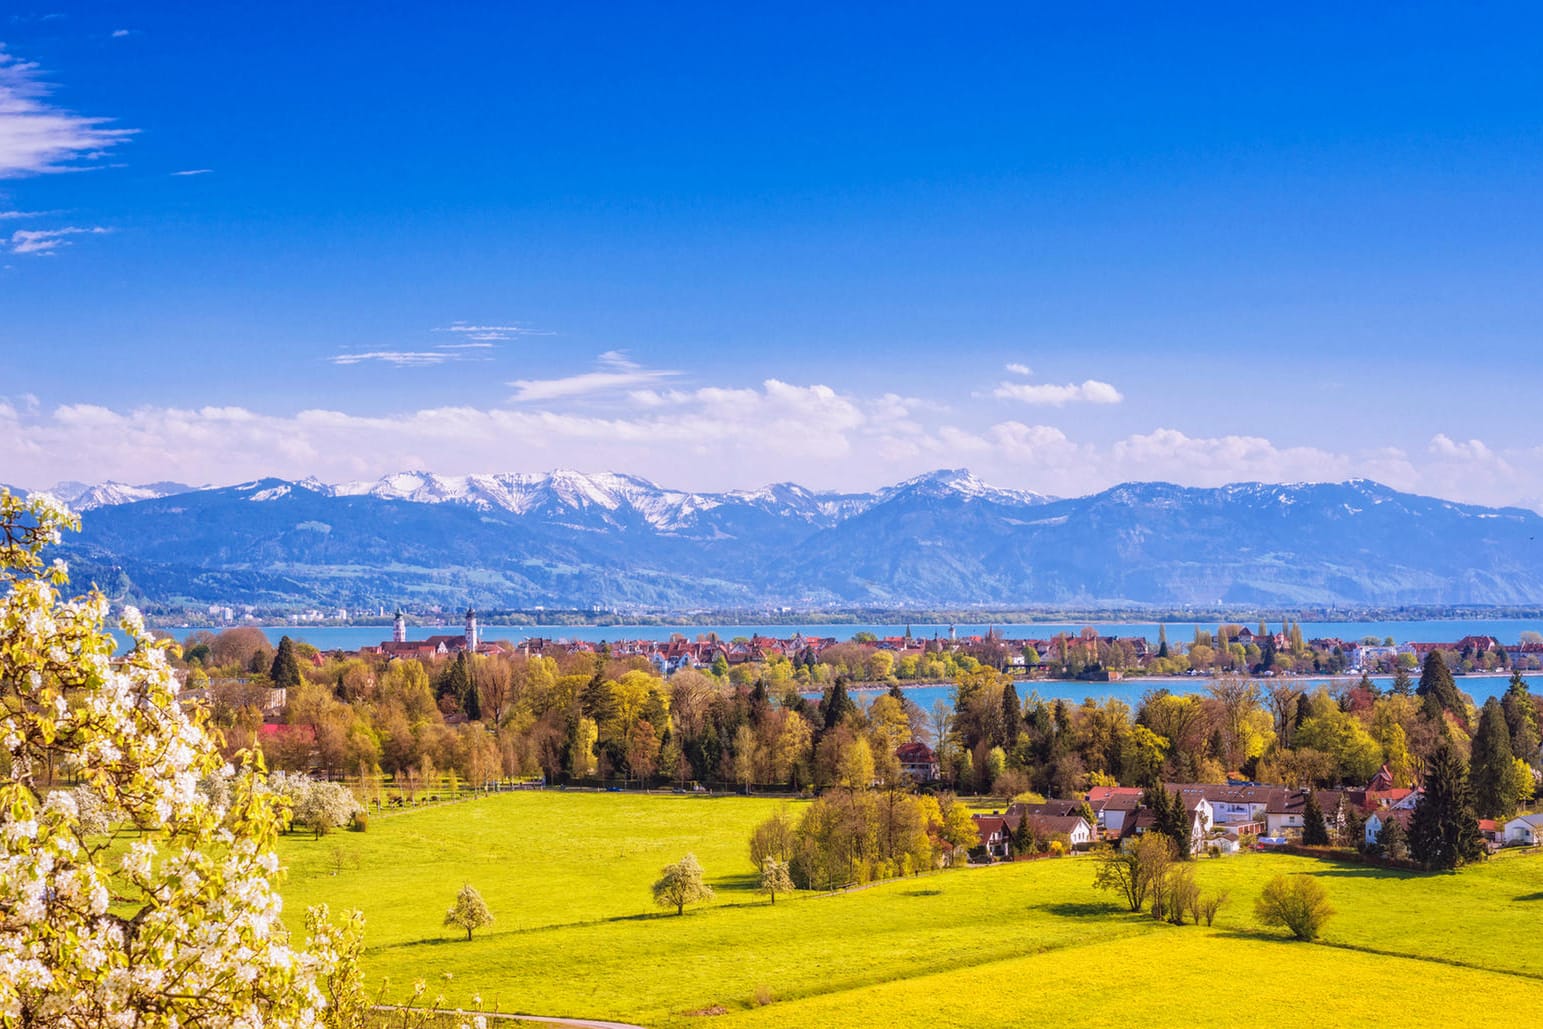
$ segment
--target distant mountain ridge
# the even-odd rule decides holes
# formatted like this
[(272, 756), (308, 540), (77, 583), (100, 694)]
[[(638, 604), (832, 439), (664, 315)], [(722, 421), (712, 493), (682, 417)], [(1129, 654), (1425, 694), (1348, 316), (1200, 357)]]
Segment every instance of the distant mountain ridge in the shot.
[(83, 532), (65, 543), (77, 577), (157, 608), (247, 603), (267, 607), (446, 605), (682, 611), (712, 607), (948, 607), (1206, 605), (1518, 605), (1543, 603), (1542, 518), (1529, 510), (1468, 505), (1402, 493), (1368, 480), (1280, 485), (1245, 482), (1211, 489), (1132, 481), (1078, 499), (996, 488), (959, 469), (934, 471), (870, 493), (815, 492), (793, 483), (717, 493), (671, 490), (630, 474), (568, 472), (452, 476), (410, 471), (367, 482), (268, 479), (221, 488), (66, 484), (54, 494), (83, 510)]

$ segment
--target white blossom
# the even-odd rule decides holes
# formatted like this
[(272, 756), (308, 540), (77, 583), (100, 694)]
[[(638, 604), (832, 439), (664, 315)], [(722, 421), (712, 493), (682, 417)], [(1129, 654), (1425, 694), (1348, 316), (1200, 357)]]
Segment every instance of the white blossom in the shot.
[[(125, 609), (120, 624), (133, 640), (133, 650), (119, 658), (102, 626), (109, 605), (99, 593), (65, 602), (54, 587), (66, 581), (62, 562), (45, 563), (38, 552), (76, 521), (58, 502), (41, 495), (24, 503), (0, 490), (0, 520), (11, 543), (0, 547), (0, 748), (0, 1012), (0, 1022), (66, 1029), (102, 1026), (304, 1027), (341, 1025), (340, 1001), (329, 1008), (320, 984), (335, 998), (358, 997), (357, 955), (363, 923), (355, 916), (342, 931), (321, 918), (307, 920), (315, 950), (296, 949), (279, 919), (281, 901), (274, 887), (279, 810), (255, 765), (228, 766), (203, 724), (201, 711), (185, 707), (162, 645), (147, 635), (139, 611)], [(119, 821), (157, 830), (118, 853), (80, 844), (81, 839), (99, 838)], [(80, 780), (73, 790), (51, 789), (36, 777), (59, 767)], [(123, 915), (137, 909), (131, 932)], [(199, 785), (219, 779), (217, 792)]]

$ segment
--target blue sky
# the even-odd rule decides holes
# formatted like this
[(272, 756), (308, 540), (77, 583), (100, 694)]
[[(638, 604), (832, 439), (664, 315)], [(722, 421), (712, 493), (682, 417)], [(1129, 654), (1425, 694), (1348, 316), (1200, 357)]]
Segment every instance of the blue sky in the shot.
[(292, 3), (251, 10), (24, 2), (0, 19), (0, 430), (20, 443), (0, 455), (0, 481), (43, 487), (59, 479), (224, 482), (270, 474), (357, 480), (415, 466), (446, 473), (616, 468), (685, 488), (746, 487), (788, 478), (818, 487), (866, 488), (936, 467), (966, 466), (1002, 485), (1075, 494), (1134, 477), (1200, 484), (1371, 476), (1403, 488), (1481, 502), (1543, 505), (1538, 403), (1543, 144), (1543, 20), (1528, 6), (1384, 8), (1350, 18), (1332, 7), (1072, 8), (777, 5), (372, 5), (368, 14)]

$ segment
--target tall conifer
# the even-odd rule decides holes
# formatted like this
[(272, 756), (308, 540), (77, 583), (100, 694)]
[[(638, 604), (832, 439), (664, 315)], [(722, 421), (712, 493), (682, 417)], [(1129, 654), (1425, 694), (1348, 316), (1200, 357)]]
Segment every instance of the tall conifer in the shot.
[(1469, 776), (1477, 815), (1483, 818), (1497, 818), (1507, 813), (1506, 787), (1514, 759), (1509, 730), (1500, 700), (1491, 697), (1483, 706), (1472, 744)]
[(1409, 846), (1412, 857), (1428, 869), (1451, 869), (1478, 859), (1484, 852), (1467, 775), (1460, 758), (1449, 741), (1443, 740), (1427, 766), (1422, 795), (1412, 816), (1409, 834)]
[(276, 687), (286, 688), (299, 686), (301, 682), (301, 673), (293, 642), (286, 634), (281, 639), (269, 672), (272, 684)]

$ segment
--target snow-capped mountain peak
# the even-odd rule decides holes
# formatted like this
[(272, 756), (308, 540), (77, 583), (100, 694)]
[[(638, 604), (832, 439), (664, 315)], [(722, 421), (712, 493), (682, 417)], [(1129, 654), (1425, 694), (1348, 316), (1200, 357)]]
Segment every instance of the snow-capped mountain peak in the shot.
[(109, 480), (98, 484), (89, 484), (71, 481), (60, 482), (46, 492), (77, 512), (151, 499), (187, 492), (193, 487), (173, 482), (159, 482), (140, 485), (132, 485)]

